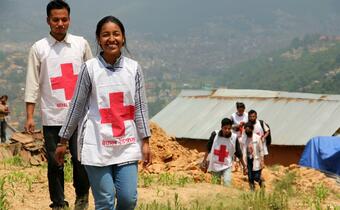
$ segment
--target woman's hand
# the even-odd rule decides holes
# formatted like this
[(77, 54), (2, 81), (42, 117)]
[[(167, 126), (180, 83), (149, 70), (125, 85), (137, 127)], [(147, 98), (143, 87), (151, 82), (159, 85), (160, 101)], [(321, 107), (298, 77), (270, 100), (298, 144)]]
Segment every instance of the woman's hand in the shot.
[(142, 141), (142, 153), (143, 167), (147, 167), (152, 164), (152, 156), (149, 144), (149, 138), (144, 138)]
[(55, 159), (58, 165), (60, 166), (64, 165), (64, 158), (67, 148), (67, 140), (62, 138), (60, 142), (60, 143), (57, 144), (57, 147), (55, 153)]

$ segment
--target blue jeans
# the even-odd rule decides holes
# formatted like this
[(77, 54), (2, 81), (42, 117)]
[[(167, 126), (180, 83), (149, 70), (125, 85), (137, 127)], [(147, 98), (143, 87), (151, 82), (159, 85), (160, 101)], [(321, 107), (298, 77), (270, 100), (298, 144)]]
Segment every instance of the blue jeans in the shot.
[[(131, 163), (105, 166), (101, 167), (86, 165), (85, 166), (88, 176), (93, 194), (95, 202), (95, 210), (132, 210), (135, 208), (137, 200), (137, 182), (138, 166), (136, 161)], [(115, 209), (115, 196), (117, 199), (117, 204)]]

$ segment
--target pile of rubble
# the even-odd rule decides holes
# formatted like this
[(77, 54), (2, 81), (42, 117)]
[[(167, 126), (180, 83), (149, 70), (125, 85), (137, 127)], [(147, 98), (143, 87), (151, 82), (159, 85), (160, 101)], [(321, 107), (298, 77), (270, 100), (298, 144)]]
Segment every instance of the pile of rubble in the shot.
[(46, 152), (44, 148), (44, 140), (41, 131), (35, 131), (32, 135), (22, 132), (17, 132), (13, 133), (10, 139), (10, 143), (6, 144), (1, 144), (0, 151), (0, 160), (12, 157), (16, 155), (20, 156), (24, 161), (29, 163), (32, 165), (40, 165), (44, 162), (46, 162)]
[[(152, 163), (144, 172), (155, 174), (163, 173), (167, 172), (191, 176), (197, 181), (205, 179), (210, 176), (205, 173), (200, 169), (199, 164), (202, 160), (204, 153), (200, 153), (196, 150), (190, 150), (184, 147), (177, 142), (175, 138), (167, 135), (164, 130), (154, 123), (151, 122), (150, 126), (152, 135), (150, 141), (150, 145), (152, 152)], [(143, 170), (141, 165), (139, 170)]]

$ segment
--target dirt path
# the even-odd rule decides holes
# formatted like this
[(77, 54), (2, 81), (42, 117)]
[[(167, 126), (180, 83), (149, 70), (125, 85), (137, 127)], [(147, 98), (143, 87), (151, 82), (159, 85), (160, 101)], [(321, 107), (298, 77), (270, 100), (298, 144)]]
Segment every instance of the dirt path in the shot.
[[(246, 183), (239, 173), (235, 173), (233, 187), (224, 187), (220, 185), (205, 183), (191, 183), (185, 185), (185, 187), (173, 186), (164, 186), (153, 183), (150, 187), (138, 189), (138, 202), (146, 204), (155, 201), (159, 203), (175, 202), (175, 196), (177, 195), (180, 203), (186, 206), (191, 206), (196, 202), (208, 204), (217, 200), (219, 200), (224, 203), (230, 203), (239, 201), (240, 195), (248, 191), (248, 187)], [(6, 176), (14, 177), (11, 182), (9, 179), (4, 187), (7, 193), (7, 198), (10, 204), (10, 209), (17, 210), (49, 210), (48, 204), (50, 204), (49, 197), (46, 174), (46, 168), (38, 167), (32, 167), (26, 168), (10, 166), (5, 166), (0, 163), (0, 177)], [(333, 180), (329, 180), (321, 175), (314, 176), (320, 172), (305, 169), (303, 174), (309, 177), (305, 179), (298, 178), (295, 183), (295, 187), (299, 187), (300, 191), (307, 191), (312, 185), (312, 183), (317, 181), (325, 183), (328, 189), (332, 190), (335, 194), (330, 195), (326, 202), (335, 205), (340, 206), (340, 186)], [(72, 183), (65, 183), (65, 192), (66, 198), (69, 202), (72, 210), (75, 197)], [(280, 174), (284, 173), (283, 168), (270, 173), (271, 175), (270, 179), (273, 179)], [(94, 209), (94, 202), (91, 194), (90, 199), (90, 209)], [(28, 178), (34, 179), (30, 190)], [(301, 209), (293, 204), (292, 209)], [(270, 191), (270, 187), (265, 190)], [(301, 199), (297, 203), (301, 204)], [(309, 191), (312, 195), (313, 191)], [(264, 173), (269, 173), (269, 170)]]

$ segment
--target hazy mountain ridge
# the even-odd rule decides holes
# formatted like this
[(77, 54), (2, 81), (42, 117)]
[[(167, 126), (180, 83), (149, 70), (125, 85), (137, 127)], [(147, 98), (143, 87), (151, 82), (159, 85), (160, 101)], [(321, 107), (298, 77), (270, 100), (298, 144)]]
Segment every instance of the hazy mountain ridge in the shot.
[(304, 37), (306, 38), (298, 42), (296, 39), (292, 41), (291, 47), (279, 50), (236, 65), (226, 70), (223, 75), (223, 78), (233, 78), (231, 79), (219, 80), (218, 84), (232, 88), (264, 89), (303, 92), (321, 93), (336, 94), (340, 94), (339, 85), (340, 87), (340, 35), (339, 41), (333, 40), (320, 40), (318, 35)]

